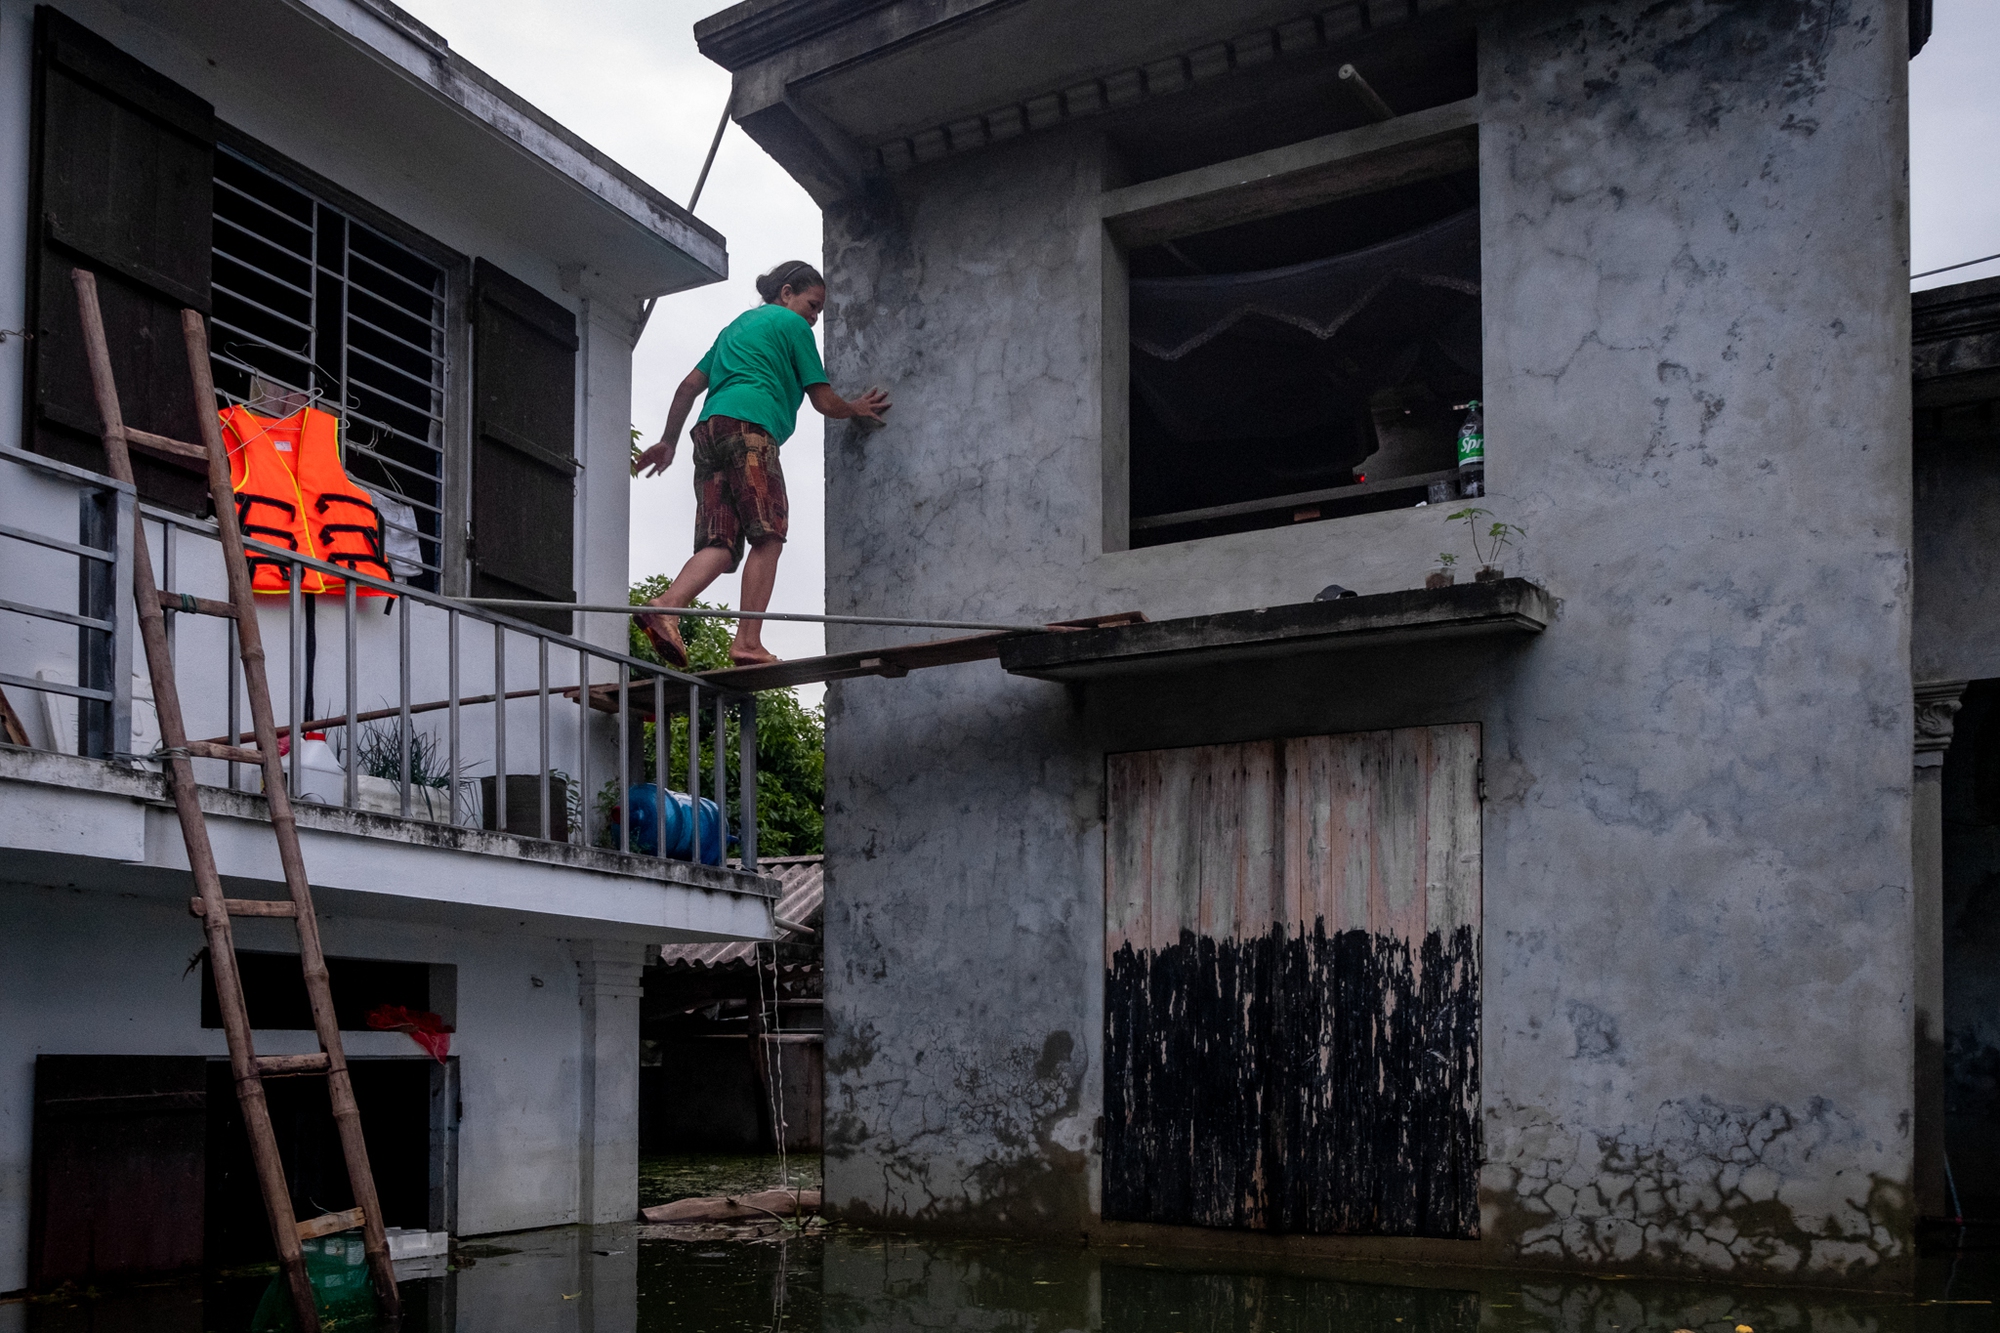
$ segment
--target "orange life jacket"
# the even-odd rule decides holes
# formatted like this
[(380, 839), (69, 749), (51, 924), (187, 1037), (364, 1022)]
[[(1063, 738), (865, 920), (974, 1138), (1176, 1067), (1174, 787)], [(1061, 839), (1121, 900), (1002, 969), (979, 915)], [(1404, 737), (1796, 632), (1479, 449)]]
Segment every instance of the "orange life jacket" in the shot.
[[(350, 481), (339, 463), (336, 417), (310, 407), (284, 418), (266, 418), (234, 405), (220, 411), (242, 536), (385, 580), (391, 578), (385, 557), (381, 517), (368, 495)], [(253, 592), (290, 593), (290, 564), (247, 549)], [(311, 594), (343, 592), (343, 579), (310, 568), (303, 570), (302, 591)], [(375, 587), (357, 583), (358, 596), (394, 596)]]

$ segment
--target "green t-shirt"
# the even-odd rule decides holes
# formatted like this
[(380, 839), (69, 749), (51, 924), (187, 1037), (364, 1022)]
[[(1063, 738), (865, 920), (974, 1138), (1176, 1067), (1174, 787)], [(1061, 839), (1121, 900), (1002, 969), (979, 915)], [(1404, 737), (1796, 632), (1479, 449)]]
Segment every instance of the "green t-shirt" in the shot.
[(698, 421), (721, 414), (764, 427), (775, 442), (783, 443), (793, 432), (807, 386), (829, 382), (807, 319), (782, 305), (771, 302), (743, 313), (722, 331), (696, 368), (708, 379), (707, 397)]

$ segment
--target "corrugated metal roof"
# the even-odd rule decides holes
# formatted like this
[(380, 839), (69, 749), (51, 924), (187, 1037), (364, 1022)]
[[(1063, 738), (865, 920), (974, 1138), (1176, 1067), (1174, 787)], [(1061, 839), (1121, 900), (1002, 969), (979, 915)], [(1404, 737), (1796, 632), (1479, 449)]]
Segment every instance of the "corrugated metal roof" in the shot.
[[(780, 921), (811, 927), (815, 934), (802, 934), (780, 927), (783, 942), (817, 944), (823, 923), (824, 893), (824, 872), (822, 856), (759, 858), (758, 872), (778, 880), (782, 888), (773, 913)], [(661, 948), (660, 965), (712, 968), (737, 962), (749, 963), (757, 945), (749, 940), (723, 943), (670, 945)]]

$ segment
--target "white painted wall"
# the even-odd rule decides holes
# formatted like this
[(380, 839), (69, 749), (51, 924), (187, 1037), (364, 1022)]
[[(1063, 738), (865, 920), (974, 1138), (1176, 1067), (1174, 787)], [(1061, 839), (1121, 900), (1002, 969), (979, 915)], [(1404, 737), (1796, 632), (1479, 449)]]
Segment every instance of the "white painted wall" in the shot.
[[(455, 964), (462, 1099), (458, 1221), (466, 1235), (627, 1216), (635, 1210), (638, 943), (556, 938), (545, 917), (509, 925), (446, 906), (425, 922), (362, 915), (335, 893), (320, 913), (329, 954)], [(626, 585), (628, 436), (634, 296), (602, 287), (577, 236), (549, 235), (541, 246), (481, 219), (511, 182), (497, 178), (483, 201), (446, 188), (421, 169), (422, 125), (394, 144), (302, 110), (286, 89), (296, 72), (279, 61), (244, 69), (157, 25), (164, 9), (110, 0), (62, 0), (63, 11), (215, 105), (219, 118), (466, 257), (485, 257), (579, 315), (578, 590), (589, 600), (622, 602)], [(0, 890), (0, 1139), (0, 1292), (25, 1283), (33, 1062), (37, 1053), (224, 1054), (222, 1034), (199, 1027), (199, 972), (185, 972), (202, 932), (169, 897), (111, 875), (99, 889), (32, 885), (18, 854)], [(22, 328), (26, 301), (32, 0), (0, 0), (0, 329)], [(191, 735), (221, 734), (226, 724), (225, 638), (220, 622), (179, 617), (176, 656)], [(0, 462), (0, 523), (76, 539), (76, 488)], [(358, 708), (397, 701), (402, 618), (365, 601), (357, 623)], [(75, 560), (0, 541), (0, 597), (66, 609), (75, 606)], [(0, 636), (0, 672), (75, 671), (75, 630), (7, 615)], [(412, 699), (442, 698), (449, 680), (444, 613), (408, 607)], [(315, 712), (340, 710), (346, 663), (339, 600), (321, 605)], [(174, 536), (174, 589), (217, 598), (225, 592), (217, 551), (204, 537)], [(0, 445), (22, 447), (23, 343), (0, 342)], [(284, 602), (275, 598), (261, 616), (279, 720), (289, 716), (289, 635)], [(467, 624), (462, 642), (462, 692), (494, 689), (491, 632)], [(537, 708), (530, 699), (509, 706), (510, 772), (536, 771)], [(550, 764), (579, 772), (579, 711), (558, 701), (551, 708)], [(492, 708), (463, 714), (466, 772), (491, 773)], [(288, 923), (254, 920), (237, 925), (243, 948), (292, 948)], [(407, 1055), (412, 1043), (398, 1034), (354, 1033), (344, 1038), (351, 1056)], [(616, 739), (605, 721), (593, 718), (590, 789), (609, 777)], [(506, 688), (532, 686), (538, 673), (530, 640), (510, 641)], [(59, 748), (35, 700), (13, 696), (38, 744)], [(310, 1033), (266, 1034), (263, 1054), (312, 1050)], [(584, 636), (607, 647), (623, 644), (622, 620), (591, 619)], [(548, 664), (552, 685), (576, 681), (576, 656), (559, 651)], [(521, 156), (522, 182), (545, 186), (543, 168)], [(156, 567), (166, 574), (165, 537), (150, 531)], [(220, 782), (222, 767), (203, 762), (200, 777)], [(442, 737), (444, 713), (418, 723)], [(547, 870), (553, 895), (564, 871)]]
[[(327, 953), (457, 966), (455, 1055), (459, 1058), (463, 1109), (459, 1140), (459, 1232), (467, 1235), (570, 1223), (579, 1219), (582, 1106), (589, 1097), (602, 1158), (623, 1163), (636, 1143), (636, 1095), (623, 1095), (637, 1068), (637, 1001), (592, 1016), (584, 1003), (575, 944), (528, 931), (484, 931), (377, 920), (323, 911), (322, 928)], [(26, 1280), (33, 1071), (37, 1054), (226, 1055), (223, 1033), (200, 1027), (200, 970), (188, 971), (189, 959), (203, 944), (200, 924), (166, 902), (134, 895), (0, 882), (0, 976), (8, 979), (0, 1014), (0, 1292), (22, 1288)], [(277, 951), (295, 948), (288, 921), (249, 918), (236, 924), (239, 948)], [(350, 1057), (410, 1055), (415, 1045), (403, 1034), (356, 1032), (342, 1035)], [(317, 1049), (310, 1032), (258, 1033), (261, 1054), (307, 1053)], [(600, 1181), (595, 1211), (628, 1218), (636, 1209), (636, 1175), (621, 1195)], [(636, 975), (642, 948), (598, 944), (589, 952)], [(586, 1022), (593, 1022), (593, 1049), (581, 1044)]]
[[(146, 8), (95, 0), (64, 0), (62, 10), (215, 105), (218, 117), (467, 257), (485, 257), (578, 314), (579, 472), (577, 483), (577, 589), (588, 601), (623, 602), (627, 578), (631, 356), (636, 307), (630, 294), (596, 290), (593, 272), (573, 255), (574, 237), (553, 237), (538, 251), (483, 222), (475, 203), (445, 190), (414, 169), (403, 147), (354, 141), (343, 127), (302, 115), (285, 93), (286, 71), (219, 66), (198, 48), (148, 21)], [(0, 328), (22, 328), (25, 306), (32, 2), (0, 0), (0, 201), (0, 259)], [(221, 735), (226, 728), (225, 639), (221, 623), (180, 616), (177, 649), (190, 734)], [(75, 540), (74, 491), (0, 463), (0, 522)], [(358, 619), (358, 710), (391, 706), (399, 697), (398, 618), (365, 601)], [(0, 541), (0, 596), (68, 609), (74, 605), (74, 562)], [(28, 677), (47, 669), (74, 679), (76, 634), (66, 627), (9, 616), (0, 644), (0, 670)], [(552, 707), (549, 763), (597, 790), (612, 774), (617, 739), (607, 719), (593, 718), (589, 770), (579, 762), (578, 710), (559, 702)], [(419, 608), (411, 624), (411, 695), (418, 702), (446, 697), (448, 673), (444, 614)], [(345, 653), (340, 599), (324, 598), (320, 608), (314, 711), (328, 715), (344, 708)], [(213, 597), (227, 595), (216, 550), (204, 537), (175, 534), (175, 590)], [(0, 444), (22, 447), (23, 344), (12, 338), (0, 345)], [(290, 636), (284, 599), (272, 598), (262, 617), (279, 720), (290, 717)], [(468, 623), (462, 636), (461, 689), (474, 694), (494, 689), (491, 630)], [(537, 716), (532, 700), (508, 705), (510, 772), (538, 771)], [(491, 775), (492, 709), (463, 715), (464, 773)], [(532, 643), (516, 636), (508, 645), (507, 689), (529, 688), (537, 681)], [(624, 624), (612, 616), (585, 617), (582, 637), (608, 647), (623, 645)], [(574, 653), (556, 652), (549, 665), (553, 685), (574, 684), (579, 667)], [(442, 712), (419, 719), (418, 728), (442, 740), (446, 723)], [(39, 704), (15, 699), (33, 731), (41, 725)], [(163, 533), (153, 528), (156, 567), (164, 571)], [(201, 780), (221, 783), (222, 766), (204, 763)], [(611, 680), (611, 669), (600, 662), (592, 678)], [(36, 743), (54, 746), (55, 738), (36, 730)], [(523, 177), (540, 170), (523, 157)]]

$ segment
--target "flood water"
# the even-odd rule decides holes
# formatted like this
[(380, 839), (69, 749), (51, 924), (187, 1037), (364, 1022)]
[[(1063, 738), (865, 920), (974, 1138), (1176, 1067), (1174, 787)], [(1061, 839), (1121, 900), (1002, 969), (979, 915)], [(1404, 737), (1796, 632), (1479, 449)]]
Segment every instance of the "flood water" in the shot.
[[(1994, 1333), (2000, 1284), (2000, 1227), (1938, 1237), (1919, 1294), (1836, 1294), (1764, 1288), (1313, 1264), (1274, 1269), (1137, 1248), (938, 1240), (835, 1228), (818, 1236), (790, 1230), (754, 1239), (667, 1239), (632, 1225), (516, 1233), (462, 1243), (456, 1272), (406, 1283), (403, 1333), (776, 1333), (786, 1330), (852, 1333), (955, 1329), (1039, 1333), (1476, 1333), (1632, 1333), (1642, 1330), (1736, 1333)], [(0, 1304), (1, 1333), (245, 1333), (270, 1274), (252, 1273)], [(646, 1205), (698, 1193), (737, 1192), (778, 1183), (775, 1159), (656, 1159), (641, 1176)], [(793, 1161), (793, 1184), (817, 1184), (816, 1164)]]

